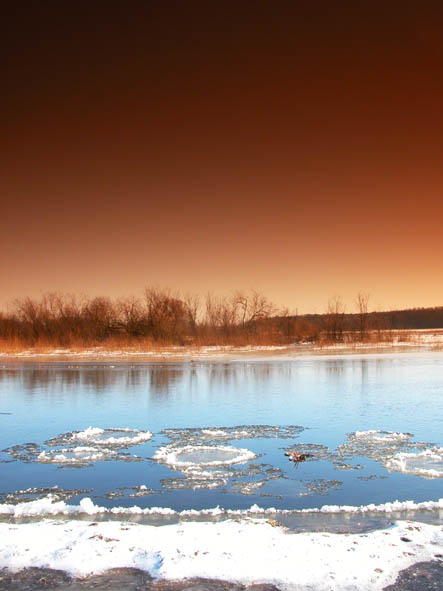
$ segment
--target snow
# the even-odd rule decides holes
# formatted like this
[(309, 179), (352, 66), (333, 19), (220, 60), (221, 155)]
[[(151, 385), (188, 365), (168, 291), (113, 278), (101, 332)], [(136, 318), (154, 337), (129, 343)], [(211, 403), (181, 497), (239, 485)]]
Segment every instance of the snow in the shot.
[(190, 468), (199, 469), (212, 466), (229, 465), (246, 462), (255, 458), (257, 456), (251, 451), (244, 448), (238, 448), (231, 446), (188, 445), (179, 447), (171, 446), (160, 447), (155, 453), (153, 458), (177, 468)]
[(27, 502), (12, 503), (0, 503), (0, 515), (19, 518), (40, 516), (44, 517), (62, 515), (69, 516), (109, 514), (114, 515), (153, 515), (200, 516), (250, 517), (256, 515), (272, 516), (279, 515), (289, 515), (313, 513), (351, 513), (355, 514), (372, 512), (390, 514), (395, 512), (424, 510), (428, 511), (443, 510), (443, 497), (436, 501), (415, 502), (411, 500), (387, 502), (379, 505), (371, 504), (360, 506), (334, 505), (325, 505), (320, 508), (295, 509), (291, 510), (287, 509), (263, 508), (255, 504), (248, 509), (225, 509), (218, 507), (200, 510), (190, 509), (179, 512), (167, 507), (154, 507), (142, 508), (138, 506), (128, 507), (115, 507), (109, 508), (97, 505), (88, 497), (83, 498), (78, 505), (70, 505), (62, 500), (58, 500), (54, 495), (50, 494), (45, 497)]
[(377, 430), (369, 430), (365, 431), (356, 431), (354, 435), (360, 438), (365, 438), (369, 440), (384, 442), (393, 442), (397, 440), (407, 440), (411, 438), (412, 434), (408, 433), (396, 432), (383, 431)]
[(125, 428), (103, 429), (91, 426), (81, 432), (72, 432), (72, 439), (77, 440), (85, 441), (99, 445), (127, 446), (134, 445), (150, 440), (153, 434), (149, 431), (141, 431), (134, 429)]
[(88, 446), (76, 446), (78, 447), (66, 448), (57, 450), (45, 451), (40, 452), (36, 459), (39, 463), (72, 464), (83, 464), (91, 462), (112, 459), (117, 455), (115, 451)]
[(322, 590), (341, 589), (378, 590), (394, 581), (399, 570), (417, 562), (433, 559), (435, 554), (443, 552), (443, 532), (440, 526), (400, 521), (390, 528), (365, 534), (302, 533), (289, 535), (281, 528), (264, 521), (244, 520), (230, 520), (217, 523), (195, 522), (159, 526), (110, 521), (95, 523), (70, 520), (66, 521), (44, 520), (38, 523), (16, 524), (0, 523), (0, 566), (16, 571), (28, 567), (43, 567), (63, 570), (76, 577), (84, 577), (92, 573), (99, 574), (111, 568), (125, 567), (142, 569), (157, 578), (171, 580), (198, 577), (222, 579), (246, 584), (255, 583), (273, 583), (283, 589), (309, 589)]

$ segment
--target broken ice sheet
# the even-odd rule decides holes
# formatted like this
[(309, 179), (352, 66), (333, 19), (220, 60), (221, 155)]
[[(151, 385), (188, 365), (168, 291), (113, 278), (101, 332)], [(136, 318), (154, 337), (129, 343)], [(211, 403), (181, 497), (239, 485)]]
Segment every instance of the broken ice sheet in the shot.
[[(161, 484), (167, 490), (189, 489), (193, 490), (223, 488), (223, 492), (236, 493), (250, 495), (255, 494), (270, 480), (285, 477), (281, 469), (267, 464), (258, 464), (249, 462), (259, 456), (248, 449), (225, 444), (229, 442), (244, 439), (293, 439), (304, 429), (299, 426), (242, 425), (233, 427), (216, 427), (171, 429), (163, 430), (162, 434), (167, 436), (171, 443), (158, 449), (153, 459), (166, 464), (173, 469), (180, 472), (180, 476), (162, 479)], [(245, 467), (238, 466), (247, 463)]]
[(395, 454), (390, 458), (386, 460), (385, 465), (388, 470), (393, 470), (408, 474), (412, 474), (426, 478), (443, 478), (443, 447), (438, 447), (434, 446), (423, 450), (415, 452), (399, 452)]
[(82, 446), (72, 447), (59, 449), (43, 450), (34, 460), (40, 463), (57, 464), (67, 467), (81, 467), (90, 466), (99, 461), (109, 461), (114, 460), (130, 462), (135, 461), (144, 461), (135, 455), (103, 447)]
[(306, 481), (303, 481), (304, 491), (297, 496), (320, 495), (326, 495), (332, 490), (336, 490), (342, 486), (343, 482), (336, 480), (328, 480), (323, 478), (319, 478)]
[[(221, 445), (188, 445), (181, 447), (177, 443), (157, 449), (154, 459), (165, 463), (175, 470), (180, 472), (182, 476), (162, 479), (161, 484), (165, 490), (210, 490), (223, 487), (225, 492), (236, 492), (242, 494), (254, 494), (253, 491), (259, 489), (267, 482), (273, 479), (284, 477), (281, 470), (267, 464), (248, 463), (257, 456), (251, 450)], [(249, 464), (245, 467), (239, 468), (238, 464)]]
[(46, 441), (45, 444), (51, 447), (58, 446), (70, 446), (74, 444), (78, 445), (82, 443), (85, 445), (101, 446), (113, 449), (125, 448), (143, 443), (151, 439), (153, 434), (150, 431), (125, 428), (110, 428), (104, 429), (91, 426), (82, 431), (73, 431), (59, 435)]
[(218, 442), (245, 439), (291, 439), (297, 437), (305, 428), (296, 425), (284, 426), (256, 425), (240, 425), (242, 426), (226, 427), (186, 428), (182, 429), (166, 429), (160, 432), (169, 438), (172, 443), (188, 444), (201, 445), (210, 442)]
[(90, 489), (73, 489), (71, 490), (59, 488), (57, 485), (52, 487), (31, 487), (26, 489), (13, 492), (4, 493), (0, 493), (0, 498), (1, 502), (11, 504), (13, 505), (25, 502), (29, 502), (49, 497), (54, 501), (66, 501), (80, 494), (88, 494), (93, 491)]
[(115, 490), (106, 492), (104, 496), (109, 499), (120, 498), (124, 497), (131, 498), (138, 498), (147, 496), (160, 492), (150, 488), (145, 485), (140, 485), (129, 487), (130, 486), (119, 487)]
[(353, 469), (364, 468), (361, 464), (353, 465), (348, 462), (355, 457), (366, 457), (374, 460), (380, 463), (385, 467), (391, 469), (397, 469), (391, 461), (393, 457), (397, 457), (400, 452), (423, 450), (428, 449), (431, 444), (412, 441), (413, 435), (412, 433), (377, 430), (368, 430), (366, 431), (356, 431), (348, 434), (345, 442), (329, 455), (329, 459), (333, 462), (336, 469)]
[(38, 456), (42, 451), (40, 445), (33, 443), (27, 443), (21, 444), (14, 445), (1, 451), (8, 453), (11, 457), (15, 459), (26, 463), (35, 461)]
[(15, 459), (24, 462), (35, 462), (49, 464), (57, 464), (61, 467), (81, 467), (90, 466), (99, 461), (107, 461), (114, 460), (130, 462), (135, 461), (142, 461), (141, 457), (122, 450), (148, 441), (152, 436), (152, 432), (125, 428), (117, 428), (103, 429), (96, 427), (89, 427), (82, 431), (72, 431), (61, 434), (46, 441), (45, 445), (52, 448), (48, 450), (36, 443), (30, 443), (15, 445), (3, 450)]

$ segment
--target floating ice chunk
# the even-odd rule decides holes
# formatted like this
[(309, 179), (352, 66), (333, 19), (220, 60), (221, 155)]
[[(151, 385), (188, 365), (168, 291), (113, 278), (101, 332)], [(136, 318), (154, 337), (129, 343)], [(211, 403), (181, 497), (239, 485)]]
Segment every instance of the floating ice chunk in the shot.
[(389, 443), (397, 441), (405, 441), (409, 439), (414, 436), (410, 433), (395, 432), (378, 430), (369, 430), (365, 431), (356, 431), (354, 434), (356, 438), (363, 438), (369, 441), (383, 442), (387, 442)]
[(47, 444), (51, 446), (67, 444), (69, 445), (75, 442), (83, 442), (93, 444), (97, 446), (110, 446), (114, 448), (127, 447), (145, 442), (152, 438), (152, 433), (146, 430), (144, 431), (135, 429), (123, 428), (110, 428), (104, 429), (91, 426), (82, 431), (74, 431), (62, 434), (48, 441)]
[(251, 450), (221, 445), (185, 445), (179, 446), (173, 444), (159, 448), (154, 455), (153, 458), (168, 465), (175, 470), (179, 470), (185, 478), (170, 478), (162, 480), (162, 486), (167, 490), (191, 489), (195, 490), (204, 489), (209, 490), (227, 485), (230, 479), (243, 476), (242, 472), (231, 468), (235, 464), (245, 463), (257, 457)]
[(356, 456), (364, 456), (375, 460), (385, 465), (387, 461), (396, 453), (402, 451), (406, 451), (412, 448), (423, 448), (429, 445), (418, 442), (412, 442), (413, 434), (400, 432), (377, 430), (367, 430), (365, 431), (358, 431), (348, 434), (345, 442), (337, 448), (335, 452), (329, 456), (336, 468), (345, 469), (353, 466), (348, 466), (346, 461)]
[(155, 453), (153, 457), (156, 459), (179, 469), (193, 467), (197, 468), (215, 466), (228, 465), (247, 462), (257, 457), (253, 452), (247, 449), (229, 446), (189, 445), (181, 447), (167, 446), (159, 448)]
[(412, 474), (422, 476), (426, 478), (443, 478), (443, 447), (433, 447), (423, 451), (412, 453), (400, 452), (394, 455), (387, 461), (385, 465), (388, 469), (402, 472), (408, 474)]
[(0, 493), (0, 497), (3, 502), (10, 504), (18, 504), (26, 502), (31, 502), (40, 499), (49, 497), (56, 501), (63, 500), (65, 501), (70, 499), (74, 496), (93, 492), (91, 490), (79, 489), (62, 489), (56, 485), (51, 487), (33, 487), (9, 493)]
[(209, 442), (222, 440), (226, 441), (244, 439), (258, 439), (262, 438), (271, 439), (275, 439), (279, 438), (286, 439), (292, 439), (298, 436), (304, 430), (303, 427), (295, 425), (283, 426), (257, 425), (241, 425), (243, 426), (227, 427), (185, 428), (186, 429), (165, 429), (161, 433), (169, 437), (171, 441), (178, 443), (192, 445), (203, 445)]
[(58, 450), (43, 451), (37, 456), (36, 460), (41, 463), (70, 464), (85, 464), (96, 461), (100, 461), (113, 459), (117, 456), (117, 452), (113, 450), (87, 446), (77, 446), (79, 447), (66, 448)]
[(103, 434), (105, 430), (100, 428), (91, 426), (89, 427), (83, 431), (77, 432), (78, 433), (73, 433), (73, 438), (82, 439), (82, 440), (87, 439), (92, 439)]
[(106, 492), (105, 495), (106, 498), (111, 499), (128, 496), (130, 498), (136, 498), (143, 497), (156, 493), (152, 488), (148, 488), (146, 485), (139, 485), (141, 486), (124, 487), (120, 487), (115, 490)]

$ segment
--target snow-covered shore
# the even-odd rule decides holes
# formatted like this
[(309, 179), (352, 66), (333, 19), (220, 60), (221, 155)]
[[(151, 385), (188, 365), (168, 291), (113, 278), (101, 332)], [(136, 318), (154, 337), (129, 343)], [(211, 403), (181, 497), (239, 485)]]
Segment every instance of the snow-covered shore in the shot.
[[(55, 501), (50, 496), (31, 502), (0, 505), (0, 517), (9, 521), (0, 523), (0, 567), (16, 572), (29, 567), (36, 567), (63, 570), (75, 578), (104, 573), (111, 568), (134, 568), (145, 571), (155, 578), (170, 580), (193, 578), (217, 579), (246, 584), (257, 583), (273, 583), (281, 589), (380, 589), (394, 582), (400, 570), (422, 561), (440, 560), (443, 555), (443, 527), (415, 521), (398, 520), (387, 528), (363, 533), (298, 532), (279, 526), (275, 517), (291, 513), (354, 514), (370, 512), (390, 515), (403, 511), (438, 511), (443, 509), (443, 500), (415, 503), (411, 501), (356, 507), (325, 506), (319, 509), (284, 511), (253, 506), (248, 510), (225, 510), (218, 508), (209, 510), (177, 512), (167, 508), (115, 507), (111, 509), (95, 505), (89, 498), (84, 498), (79, 505), (69, 505), (62, 501)], [(134, 521), (131, 516), (154, 515), (175, 515), (177, 522), (170, 524), (154, 525)], [(213, 518), (224, 517), (220, 522)]]
[(190, 522), (159, 526), (145, 525), (121, 521), (90, 522), (71, 520), (55, 520), (45, 519), (36, 523), (12, 524), (0, 523), (0, 566), (15, 571), (32, 566), (62, 570), (77, 577), (99, 574), (116, 567), (129, 567), (146, 571), (156, 578), (171, 580), (202, 577), (244, 583), (272, 583), (283, 589), (367, 589), (376, 590), (394, 582), (399, 571), (419, 561), (436, 560), (443, 552), (443, 532), (441, 526), (413, 522), (399, 521), (389, 528), (364, 534), (299, 533), (292, 535), (268, 522), (248, 519), (222, 521), (218, 523)]

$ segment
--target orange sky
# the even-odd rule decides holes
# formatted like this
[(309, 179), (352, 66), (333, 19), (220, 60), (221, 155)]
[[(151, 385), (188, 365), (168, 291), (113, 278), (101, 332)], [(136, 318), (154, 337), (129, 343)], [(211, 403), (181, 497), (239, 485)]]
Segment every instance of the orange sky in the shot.
[(329, 296), (340, 293), (350, 311), (359, 289), (371, 293), (371, 309), (443, 305), (443, 108), (443, 10), (441, 2), (178, 2), (161, 2), (107, 3), (30, 3), (10, 7), (3, 36), (2, 69), (7, 91), (0, 100), (2, 119), (0, 189), (0, 257), (1, 263), (0, 306), (21, 295), (35, 296), (51, 290), (114, 296), (140, 293), (147, 284), (165, 285), (184, 291), (227, 293), (240, 287), (263, 290), (275, 302), (303, 312), (324, 311)]

